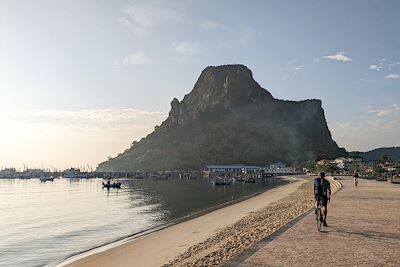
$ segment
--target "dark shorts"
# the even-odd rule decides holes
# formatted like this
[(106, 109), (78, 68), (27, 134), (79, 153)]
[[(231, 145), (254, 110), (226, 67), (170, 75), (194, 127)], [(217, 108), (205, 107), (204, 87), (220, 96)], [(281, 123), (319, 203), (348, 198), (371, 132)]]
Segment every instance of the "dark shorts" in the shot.
[(325, 195), (315, 195), (315, 199), (318, 201), (322, 201), (322, 205), (325, 207), (327, 207), (328, 203), (328, 197)]

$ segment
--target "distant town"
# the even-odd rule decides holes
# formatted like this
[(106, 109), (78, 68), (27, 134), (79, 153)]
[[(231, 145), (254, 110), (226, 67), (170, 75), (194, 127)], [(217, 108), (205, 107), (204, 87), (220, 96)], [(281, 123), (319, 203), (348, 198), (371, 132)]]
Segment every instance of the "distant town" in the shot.
[(400, 161), (394, 161), (390, 159), (387, 155), (382, 155), (380, 159), (375, 161), (364, 162), (362, 158), (346, 158), (342, 157), (331, 160), (324, 159), (316, 162), (310, 162), (302, 169), (306, 173), (315, 173), (321, 171), (337, 175), (352, 175), (356, 172), (360, 177), (369, 178), (374, 178), (378, 180), (386, 180), (390, 179), (393, 181), (398, 180), (400, 175)]
[(139, 171), (133, 172), (97, 172), (87, 168), (71, 168), (61, 171), (57, 170), (33, 169), (26, 168), (22, 171), (15, 168), (4, 168), (0, 169), (0, 179), (25, 179), (49, 177), (78, 178), (84, 179), (95, 178), (123, 178), (142, 179), (146, 178), (165, 179), (173, 177), (193, 179), (201, 177), (212, 178), (216, 176), (228, 178), (235, 178), (239, 180), (249, 181), (249, 179), (286, 175), (303, 174), (316, 175), (322, 171), (332, 175), (352, 175), (357, 172), (360, 177), (381, 180), (390, 180), (394, 182), (398, 182), (400, 178), (400, 161), (393, 161), (387, 155), (382, 155), (380, 159), (376, 161), (364, 162), (362, 158), (350, 157), (342, 157), (331, 160), (325, 159), (317, 161), (310, 161), (301, 165), (288, 166), (282, 162), (278, 162), (261, 166), (246, 165), (242, 164), (228, 165), (206, 165), (202, 170), (186, 171), (170, 171), (148, 172)]

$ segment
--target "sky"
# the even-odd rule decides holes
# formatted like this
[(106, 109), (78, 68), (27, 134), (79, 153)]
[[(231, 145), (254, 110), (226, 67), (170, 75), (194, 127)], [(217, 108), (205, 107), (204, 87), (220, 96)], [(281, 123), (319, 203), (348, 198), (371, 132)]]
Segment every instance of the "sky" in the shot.
[(276, 98), (290, 100), (321, 99), (329, 128), (335, 141), (349, 151), (367, 151), (379, 147), (400, 146), (400, 68), (399, 1), (365, 1), (359, 0), (319, 1), (241, 1), (237, 0), (201, 1), (40, 0), (0, 0), (0, 168), (6, 166), (55, 167), (60, 168), (87, 166), (95, 167), (109, 156), (115, 156), (149, 133), (167, 117), (172, 99), (176, 97), (180, 100), (191, 91), (202, 70), (209, 65), (243, 64), (250, 68), (256, 81)]

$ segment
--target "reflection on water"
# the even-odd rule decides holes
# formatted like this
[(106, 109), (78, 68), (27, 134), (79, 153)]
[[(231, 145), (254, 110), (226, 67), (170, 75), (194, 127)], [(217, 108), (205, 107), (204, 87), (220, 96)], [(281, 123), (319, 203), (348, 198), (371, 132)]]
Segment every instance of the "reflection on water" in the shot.
[(160, 225), (201, 210), (275, 186), (280, 185), (283, 181), (269, 178), (261, 180), (256, 184), (247, 184), (237, 183), (232, 186), (210, 186), (210, 181), (205, 179), (185, 180), (176, 179), (162, 180), (147, 179), (141, 180), (122, 180), (122, 189), (102, 189), (102, 179), (56, 179), (52, 182), (41, 182), (37, 179), (24, 180), (20, 179), (10, 180), (0, 178), (0, 266), (34, 266), (53, 265), (71, 255), (115, 240)]

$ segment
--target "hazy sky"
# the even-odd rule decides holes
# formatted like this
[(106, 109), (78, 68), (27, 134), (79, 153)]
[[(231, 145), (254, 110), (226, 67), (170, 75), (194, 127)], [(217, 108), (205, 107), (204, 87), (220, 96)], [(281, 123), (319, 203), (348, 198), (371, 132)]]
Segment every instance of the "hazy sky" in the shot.
[(166, 118), (171, 100), (175, 97), (181, 100), (192, 88), (200, 73), (206, 66), (239, 63), (248, 66), (253, 72), (254, 78), (276, 98), (295, 100), (314, 98), (321, 99), (328, 123), (335, 142), (349, 150), (367, 150), (384, 146), (400, 146), (400, 14), (400, 1), (173, 1), (143, 1), (59, 0), (36, 1), (0, 0), (0, 166), (52, 166), (62, 167), (90, 165), (94, 167), (109, 156), (114, 156), (128, 147), (133, 140), (139, 140)]

